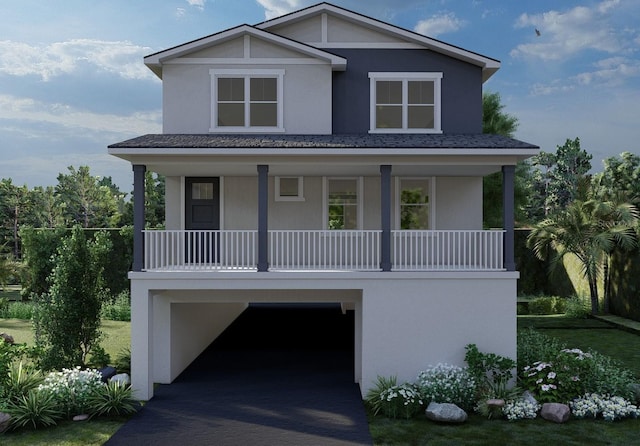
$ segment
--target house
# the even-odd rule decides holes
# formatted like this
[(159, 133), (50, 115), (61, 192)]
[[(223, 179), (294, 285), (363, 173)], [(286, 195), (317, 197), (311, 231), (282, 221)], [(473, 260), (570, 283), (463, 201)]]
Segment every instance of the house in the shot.
[[(354, 378), (364, 395), (379, 375), (413, 381), (418, 371), (438, 362), (464, 365), (465, 344), (476, 343), (481, 350), (516, 357), (516, 281), (513, 247), (513, 197), (515, 164), (539, 152), (537, 146), (501, 136), (482, 134), (482, 84), (500, 68), (499, 61), (327, 3), (322, 3), (255, 25), (242, 25), (144, 57), (144, 62), (163, 82), (163, 134), (146, 135), (108, 146), (109, 153), (132, 163), (134, 180), (134, 266), (130, 274), (132, 303), (132, 383), (139, 399), (152, 398), (154, 383), (169, 383), (252, 302), (334, 302), (355, 313)], [(166, 230), (144, 230), (144, 171), (166, 175)], [(502, 171), (504, 187), (504, 229), (482, 229), (482, 177)]]

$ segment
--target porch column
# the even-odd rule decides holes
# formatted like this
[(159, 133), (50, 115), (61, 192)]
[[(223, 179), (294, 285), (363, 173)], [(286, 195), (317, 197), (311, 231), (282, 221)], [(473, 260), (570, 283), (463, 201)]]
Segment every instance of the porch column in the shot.
[(134, 179), (133, 204), (134, 205), (133, 216), (133, 271), (142, 271), (144, 264), (144, 244), (143, 231), (145, 227), (145, 179), (146, 165), (133, 165)]
[(381, 205), (380, 209), (381, 215), (381, 266), (382, 271), (391, 271), (391, 171), (392, 165), (380, 165), (381, 181)]
[(268, 271), (268, 175), (269, 165), (257, 165), (258, 175), (258, 261), (257, 268), (258, 272), (264, 272)]
[(502, 171), (503, 179), (502, 183), (503, 203), (503, 226), (505, 231), (504, 246), (504, 266), (507, 271), (515, 271), (516, 267), (514, 257), (514, 220), (515, 216), (514, 201), (514, 188), (515, 166), (512, 165), (502, 166)]

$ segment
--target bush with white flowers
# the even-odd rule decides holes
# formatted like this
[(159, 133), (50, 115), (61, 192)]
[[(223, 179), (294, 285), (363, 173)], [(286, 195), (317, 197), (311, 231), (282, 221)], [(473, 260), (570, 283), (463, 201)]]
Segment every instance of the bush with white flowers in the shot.
[(417, 389), (411, 383), (403, 383), (403, 384), (392, 386), (382, 391), (379, 395), (381, 411), (389, 418), (404, 418), (409, 419), (419, 412), (423, 404), (423, 402)]
[(570, 402), (572, 413), (576, 418), (596, 418), (599, 416), (608, 421), (612, 421), (624, 418), (637, 418), (640, 413), (638, 407), (621, 397), (617, 396), (601, 395), (593, 393), (577, 398)]
[(81, 370), (79, 366), (71, 369), (64, 369), (60, 372), (52, 372), (47, 375), (38, 389), (50, 392), (58, 403), (61, 409), (68, 415), (74, 415), (86, 413), (89, 407), (89, 400), (92, 394), (98, 390), (103, 385), (100, 372), (94, 369)]
[(469, 372), (467, 368), (463, 368), (453, 365), (439, 363), (439, 364), (419, 373), (416, 384), (425, 403), (433, 402), (442, 403), (453, 403), (465, 410), (472, 410), (475, 404), (476, 394), (476, 384), (474, 379)]
[(537, 402), (523, 399), (518, 399), (516, 400), (508, 400), (503, 408), (503, 413), (509, 421), (514, 421), (524, 419), (532, 419), (536, 418), (537, 414), (541, 407)]

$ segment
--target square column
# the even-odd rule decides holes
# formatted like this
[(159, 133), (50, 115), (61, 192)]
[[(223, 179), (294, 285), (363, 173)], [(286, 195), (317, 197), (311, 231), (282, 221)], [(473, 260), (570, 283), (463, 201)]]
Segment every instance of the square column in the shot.
[(143, 231), (145, 228), (145, 181), (146, 165), (133, 165), (134, 179), (133, 204), (134, 205), (133, 216), (133, 265), (132, 267), (133, 271), (141, 271), (144, 267), (144, 244)]
[(505, 231), (504, 248), (504, 266), (507, 271), (515, 271), (516, 267), (514, 257), (514, 231), (515, 207), (514, 203), (515, 173), (515, 166), (509, 165), (507, 166), (502, 166), (502, 171), (503, 179), (502, 183), (503, 203), (503, 227)]
[(267, 272), (269, 267), (268, 262), (268, 177), (269, 165), (257, 165), (258, 175), (258, 261), (257, 268), (258, 272)]
[(380, 165), (381, 181), (381, 238), (381, 266), (382, 271), (391, 271), (391, 186), (391, 165)]

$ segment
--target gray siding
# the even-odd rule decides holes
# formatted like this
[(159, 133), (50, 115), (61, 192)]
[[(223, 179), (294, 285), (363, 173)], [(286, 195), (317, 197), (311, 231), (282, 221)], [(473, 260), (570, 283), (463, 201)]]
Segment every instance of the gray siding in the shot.
[(475, 134), (482, 133), (482, 75), (481, 68), (428, 50), (394, 49), (331, 49), (332, 52), (347, 59), (347, 71), (333, 73), (333, 134), (367, 133), (369, 129), (369, 72), (442, 72), (442, 129), (444, 134)]

